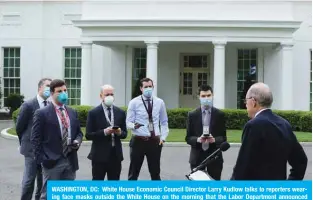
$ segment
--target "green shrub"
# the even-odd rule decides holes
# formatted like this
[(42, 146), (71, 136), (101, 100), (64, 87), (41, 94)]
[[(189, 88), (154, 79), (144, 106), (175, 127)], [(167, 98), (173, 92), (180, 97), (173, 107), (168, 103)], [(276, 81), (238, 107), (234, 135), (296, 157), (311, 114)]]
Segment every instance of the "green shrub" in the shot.
[[(308, 111), (282, 111), (274, 110), (272, 111), (285, 119), (289, 121), (294, 131), (312, 132), (312, 112)], [(246, 110), (236, 109), (224, 109), (223, 112), (225, 113), (226, 125), (226, 129), (235, 129), (239, 130), (243, 128), (245, 124), (249, 119)], [(188, 112), (192, 110), (188, 108), (179, 108), (175, 109), (168, 109), (169, 128), (182, 128), (180, 129), (186, 128), (186, 121)], [(78, 117), (82, 127), (86, 125), (87, 116), (89, 110), (93, 108), (92, 106), (70, 106), (78, 112)], [(19, 111), (19, 109), (13, 113), (13, 119), (16, 123), (16, 118)], [(127, 111), (127, 107), (120, 107), (125, 111)]]
[(17, 110), (22, 104), (24, 101), (24, 96), (20, 94), (16, 94), (12, 93), (5, 99), (4, 104), (4, 105), (10, 109), (10, 114), (14, 114), (12, 113)]

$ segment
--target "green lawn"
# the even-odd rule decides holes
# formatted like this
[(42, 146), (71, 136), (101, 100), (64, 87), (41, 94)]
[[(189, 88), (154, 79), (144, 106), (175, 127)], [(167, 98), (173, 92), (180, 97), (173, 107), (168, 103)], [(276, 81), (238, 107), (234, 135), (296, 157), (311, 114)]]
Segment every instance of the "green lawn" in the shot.
[[(185, 142), (186, 129), (170, 129), (170, 132), (168, 137), (167, 138), (167, 142)], [(242, 132), (241, 130), (227, 130), (227, 134), (228, 142), (233, 143), (239, 143), (241, 142), (241, 138)], [(301, 142), (312, 142), (312, 133), (306, 132), (295, 132), (296, 135), (300, 143)], [(16, 135), (15, 129), (13, 128), (11, 129), (9, 129), (8, 132), (13, 135)], [(129, 141), (129, 140), (131, 136), (130, 131), (128, 134), (128, 137), (124, 140), (122, 141)], [(83, 133), (85, 133), (85, 128), (82, 128)]]

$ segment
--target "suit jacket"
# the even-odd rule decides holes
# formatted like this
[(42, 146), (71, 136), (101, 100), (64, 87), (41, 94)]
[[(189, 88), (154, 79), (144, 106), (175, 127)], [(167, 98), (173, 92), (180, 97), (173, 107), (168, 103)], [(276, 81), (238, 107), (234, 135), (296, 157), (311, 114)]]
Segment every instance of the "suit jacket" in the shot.
[[(60, 126), (55, 108), (53, 102), (47, 106), (41, 109), (38, 109), (36, 112), (35, 111), (31, 137), (31, 142), (34, 149), (35, 157), (38, 164), (42, 163), (44, 167), (48, 168), (52, 168), (55, 164), (63, 155), (62, 139), (61, 134)], [(71, 133), (69, 133), (71, 136), (71, 141), (77, 140), (80, 144), (82, 142), (83, 134), (81, 130), (78, 118), (77, 112), (69, 107), (65, 106), (65, 110), (66, 109), (69, 116), (70, 122)], [(74, 170), (79, 170), (78, 161), (77, 150), (73, 150), (67, 155)]]
[[(98, 162), (107, 162), (109, 161), (112, 149), (112, 136), (110, 135), (106, 136), (103, 130), (110, 126), (110, 123), (106, 119), (102, 105), (102, 104), (94, 108), (88, 112), (87, 122), (86, 129), (86, 140), (92, 140), (91, 150), (88, 156), (88, 159)], [(121, 135), (119, 136), (115, 135), (114, 139), (115, 141), (115, 147), (117, 159), (121, 161), (124, 159), (123, 156), (122, 146), (121, 139), (125, 139), (127, 137), (126, 118), (126, 112), (117, 107), (113, 105), (114, 125), (121, 127)]]
[(232, 180), (287, 180), (287, 161), (292, 167), (291, 172), (288, 179), (297, 180), (302, 180), (305, 174), (307, 163), (307, 157), (302, 147), (297, 140), (297, 139), (293, 132), (289, 122), (273, 113), (270, 109), (267, 109), (258, 114), (255, 118), (249, 121), (244, 128), (242, 138), (242, 144), (238, 156), (236, 164), (233, 171)]
[(20, 147), (20, 153), (25, 156), (30, 157), (34, 157), (33, 149), (31, 145), (30, 139), (32, 126), (33, 122), (33, 116), (35, 111), (40, 108), (37, 98), (36, 96), (35, 98), (34, 98), (23, 103), (21, 107), (17, 118), (16, 127), (16, 131), (19, 139)]
[[(198, 163), (200, 156), (204, 154), (208, 156), (212, 153), (217, 149), (218, 149), (221, 144), (222, 143), (227, 140), (226, 131), (225, 121), (225, 117), (224, 113), (220, 110), (212, 106), (211, 112), (210, 127), (209, 131), (215, 139), (215, 143), (209, 145), (209, 149), (204, 152), (202, 148), (202, 144), (197, 142), (197, 138), (201, 136), (203, 133), (202, 114), (201, 107), (200, 107), (188, 113), (187, 124), (187, 132), (185, 140), (191, 147), (189, 163), (194, 165)], [(223, 162), (222, 152), (220, 153), (217, 159), (218, 161)]]

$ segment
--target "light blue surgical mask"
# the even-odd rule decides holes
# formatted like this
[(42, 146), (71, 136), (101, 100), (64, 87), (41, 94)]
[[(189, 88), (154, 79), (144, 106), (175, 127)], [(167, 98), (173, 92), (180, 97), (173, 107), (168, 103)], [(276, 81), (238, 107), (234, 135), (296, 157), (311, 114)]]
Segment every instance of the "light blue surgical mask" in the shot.
[(200, 102), (202, 106), (206, 106), (211, 107), (213, 106), (213, 101), (212, 97), (208, 98), (200, 98)]
[(64, 105), (65, 103), (66, 105), (68, 100), (68, 96), (67, 92), (61, 92), (58, 96), (57, 98), (58, 102)]
[(50, 87), (45, 87), (44, 92), (43, 90), (43, 95), (46, 99), (50, 97)]
[(144, 88), (143, 91), (143, 95), (148, 98), (151, 98), (153, 90), (153, 88), (147, 87), (149, 88)]

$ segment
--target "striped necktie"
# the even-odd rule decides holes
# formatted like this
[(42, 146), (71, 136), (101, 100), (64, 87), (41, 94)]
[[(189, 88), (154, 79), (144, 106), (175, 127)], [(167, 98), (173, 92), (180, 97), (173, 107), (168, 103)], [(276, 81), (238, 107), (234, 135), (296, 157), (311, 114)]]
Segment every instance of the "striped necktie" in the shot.
[(64, 108), (60, 107), (59, 109), (61, 114), (62, 128), (62, 140), (63, 152), (64, 156), (68, 156), (67, 155), (69, 151), (68, 144), (67, 145), (68, 135), (68, 129), (65, 124), (66, 123), (67, 123), (66, 117), (64, 113)]

